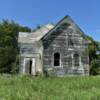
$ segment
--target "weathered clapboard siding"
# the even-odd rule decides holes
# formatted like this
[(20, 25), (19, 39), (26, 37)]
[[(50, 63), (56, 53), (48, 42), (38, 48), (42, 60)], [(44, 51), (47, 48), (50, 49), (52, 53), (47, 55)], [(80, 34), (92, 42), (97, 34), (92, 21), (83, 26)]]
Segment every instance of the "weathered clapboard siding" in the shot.
[[(86, 37), (84, 33), (82, 31), (69, 16), (66, 16), (59, 22), (54, 26), (54, 25), (49, 24), (42, 27), (31, 33), (26, 33), (20, 32), (18, 42), (19, 42), (20, 52), (20, 63), (19, 67), (20, 73), (36, 75), (37, 73), (41, 73), (45, 72), (52, 76), (56, 76), (73, 75), (89, 75), (89, 61), (87, 49), (87, 44), (88, 44), (85, 38)], [(31, 74), (30, 72), (30, 67), (32, 72)], [(30, 64), (31, 62), (32, 60), (32, 64)], [(55, 59), (54, 57), (55, 55)], [(56, 58), (57, 57), (59, 58)]]
[[(87, 73), (85, 73), (84, 69), (85, 69), (84, 65), (88, 65), (88, 55), (86, 52), (86, 47), (84, 43), (85, 40), (83, 38), (79, 31), (73, 26), (72, 25), (70, 29), (70, 26), (66, 26), (66, 27), (62, 32), (58, 33), (57, 32), (57, 28), (55, 33), (55, 31), (51, 33), (51, 35), (47, 37), (47, 39), (43, 41), (44, 50), (43, 51), (43, 56), (44, 54), (43, 61), (43, 65), (45, 69), (46, 69), (50, 75), (53, 74), (58, 75), (56, 74), (60, 75), (75, 74), (77, 74), (75, 75), (80, 74), (88, 74), (88, 68), (86, 69), (87, 71)], [(78, 53), (81, 58), (81, 61), (83, 62), (79, 62), (79, 63), (83, 64), (81, 65), (77, 67), (76, 68), (72, 62), (74, 61), (74, 58), (72, 58), (73, 54), (76, 54), (74, 53)], [(56, 53), (56, 52), (60, 53), (60, 57), (61, 63), (60, 61), (60, 66), (57, 67), (57, 69), (54, 65), (54, 53)], [(68, 39), (71, 38), (71, 41), (74, 43), (72, 47), (71, 43), (70, 45)], [(49, 73), (51, 71), (48, 71), (50, 67), (51, 68), (52, 68), (51, 72), (53, 73)], [(85, 62), (84, 63), (85, 58), (87, 61)], [(89, 67), (90, 66), (85, 66), (88, 67)], [(62, 27), (61, 25), (60, 27)], [(74, 31), (75, 30), (77, 31)]]

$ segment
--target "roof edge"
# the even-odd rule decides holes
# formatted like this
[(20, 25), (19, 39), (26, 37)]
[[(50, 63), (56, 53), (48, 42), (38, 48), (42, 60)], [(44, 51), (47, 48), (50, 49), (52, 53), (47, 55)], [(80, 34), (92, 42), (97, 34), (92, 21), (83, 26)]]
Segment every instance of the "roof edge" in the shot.
[(55, 27), (61, 23), (64, 19), (69, 18), (71, 17), (69, 15), (65, 15), (67, 16), (64, 16), (61, 20), (57, 22), (53, 28), (45, 35), (39, 40), (43, 40), (54, 28), (55, 30)]

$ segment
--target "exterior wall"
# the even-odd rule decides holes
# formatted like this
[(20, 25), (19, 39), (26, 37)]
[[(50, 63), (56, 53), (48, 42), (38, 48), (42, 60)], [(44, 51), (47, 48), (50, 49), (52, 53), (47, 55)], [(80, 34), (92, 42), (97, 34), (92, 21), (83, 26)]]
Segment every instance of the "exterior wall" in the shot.
[[(20, 51), (20, 59), (19, 72), (22, 74), (29, 74), (29, 60), (34, 60), (35, 58), (35, 69), (32, 74), (32, 75), (36, 75), (38, 73), (43, 73), (43, 70), (47, 72), (47, 74), (51, 75), (52, 76), (58, 76), (75, 75), (89, 75), (89, 59), (87, 50), (87, 46), (86, 41), (84, 38), (83, 32), (79, 29), (75, 23), (69, 18), (64, 18), (66, 19), (61, 20), (55, 27), (40, 40), (36, 42), (30, 43), (29, 44), (26, 40), (27, 43), (19, 43)], [(55, 53), (59, 53), (60, 55), (60, 65), (58, 66), (54, 66), (54, 55)], [(77, 54), (79, 58), (78, 60), (74, 57), (75, 55), (76, 54)], [(75, 64), (75, 62), (80, 64), (79, 65)]]
[(35, 70), (34, 68), (35, 72), (31, 74), (36, 75), (38, 73), (42, 73), (43, 70), (42, 65), (42, 54), (43, 48), (40, 41), (36, 42), (38, 43), (29, 43), (31, 44), (24, 43), (23, 45), (23, 43), (19, 45), (20, 49), (20, 59), (19, 72), (22, 74), (29, 74), (29, 67), (28, 69), (29, 60), (31, 60), (35, 59)]
[[(49, 75), (55, 76), (72, 75), (89, 75), (89, 63), (88, 54), (86, 50), (86, 45), (84, 43), (85, 40), (83, 38), (80, 32), (75, 26), (72, 22), (69, 27), (65, 26), (64, 27), (62, 26), (64, 22), (62, 22), (47, 38), (43, 40), (43, 48), (44, 46), (43, 55), (44, 53), (43, 58), (43, 62), (44, 70), (46, 70), (47, 71)], [(59, 53), (60, 55), (60, 66), (54, 66), (54, 53)], [(75, 60), (73, 56), (76, 52), (79, 56), (79, 63), (80, 65), (76, 67), (75, 68), (74, 61)], [(69, 41), (70, 39), (73, 43), (73, 45), (70, 43), (69, 45)], [(69, 61), (70, 57), (72, 59), (70, 65), (70, 59)], [(64, 29), (61, 29), (62, 28)]]

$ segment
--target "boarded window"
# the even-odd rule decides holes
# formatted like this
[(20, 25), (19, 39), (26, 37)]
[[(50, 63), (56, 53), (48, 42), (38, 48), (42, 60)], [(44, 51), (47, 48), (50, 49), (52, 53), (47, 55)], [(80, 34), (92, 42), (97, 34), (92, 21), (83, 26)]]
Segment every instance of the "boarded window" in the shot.
[(81, 60), (83, 64), (88, 64), (89, 63), (88, 58), (87, 54), (88, 56), (88, 54), (84, 52), (82, 55), (82, 56)]
[(59, 53), (55, 53), (54, 56), (54, 66), (60, 66), (60, 54)]
[(70, 57), (72, 56), (68, 57), (68, 67), (72, 67), (72, 57)]
[(66, 67), (72, 67), (72, 56), (71, 55), (67, 55), (67, 57), (63, 60), (66, 64)]
[(74, 66), (77, 67), (79, 66), (79, 55), (78, 54), (74, 54)]

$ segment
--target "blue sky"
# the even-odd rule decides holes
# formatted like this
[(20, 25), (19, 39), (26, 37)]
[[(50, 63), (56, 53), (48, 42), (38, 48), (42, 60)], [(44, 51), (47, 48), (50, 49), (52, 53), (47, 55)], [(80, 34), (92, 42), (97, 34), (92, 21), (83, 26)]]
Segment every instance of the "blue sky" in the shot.
[(66, 15), (70, 15), (72, 18), (80, 27), (85, 33), (91, 36), (96, 40), (100, 41), (100, 0), (0, 0), (0, 22), (3, 19), (11, 19), (22, 25), (32, 27), (30, 28), (34, 28), (38, 25), (42, 25), (50, 23), (55, 23), (57, 22)]

